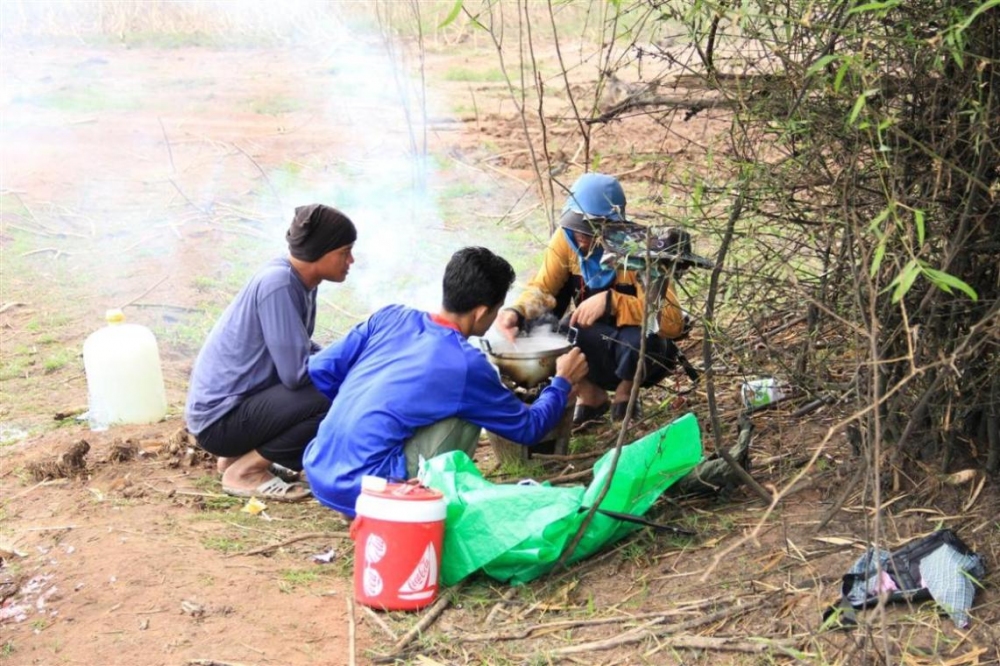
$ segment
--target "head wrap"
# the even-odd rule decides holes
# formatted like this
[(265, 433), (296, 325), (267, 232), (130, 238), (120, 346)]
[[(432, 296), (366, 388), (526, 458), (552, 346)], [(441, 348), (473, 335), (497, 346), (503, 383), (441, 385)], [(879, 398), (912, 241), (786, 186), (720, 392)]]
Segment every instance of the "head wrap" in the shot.
[(322, 204), (305, 205), (295, 208), (295, 215), (286, 235), (289, 251), (293, 258), (314, 263), (329, 252), (348, 245), (356, 241), (357, 233), (353, 222), (339, 210)]

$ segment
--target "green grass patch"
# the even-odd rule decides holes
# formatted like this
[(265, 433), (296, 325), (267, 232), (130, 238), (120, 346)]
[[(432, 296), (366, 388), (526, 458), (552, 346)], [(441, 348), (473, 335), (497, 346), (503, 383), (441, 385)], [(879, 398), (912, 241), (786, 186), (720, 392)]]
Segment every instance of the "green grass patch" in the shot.
[(43, 373), (48, 374), (58, 371), (68, 365), (76, 362), (78, 354), (73, 350), (63, 348), (56, 351), (45, 358), (42, 363)]
[(38, 318), (34, 319), (27, 324), (26, 328), (33, 332), (41, 332), (47, 336), (49, 331), (56, 330), (64, 327), (74, 322), (72, 318), (67, 315), (60, 313), (51, 313)]
[(91, 113), (115, 111), (128, 111), (140, 108), (141, 104), (138, 94), (134, 92), (112, 90), (102, 86), (94, 85), (86, 85), (79, 88), (68, 87), (33, 98), (16, 98), (12, 100), (72, 113)]
[(246, 546), (243, 542), (221, 535), (214, 534), (204, 537), (201, 541), (203, 546), (211, 550), (215, 550), (226, 554), (240, 552), (246, 550)]
[(166, 49), (172, 49), (194, 47), (212, 47), (224, 45), (224, 36), (201, 31), (185, 32), (175, 32), (141, 31), (143, 32), (127, 33), (122, 36), (122, 43), (131, 47), (144, 47)]
[(251, 101), (250, 106), (254, 113), (265, 115), (278, 115), (286, 113), (298, 111), (304, 108), (304, 102), (298, 98), (280, 95), (268, 95), (268, 96), (257, 98)]
[(443, 200), (448, 200), (481, 194), (483, 190), (470, 182), (462, 181), (451, 184), (442, 189), (439, 194), (439, 198)]
[(30, 359), (25, 356), (17, 354), (12, 356), (8, 354), (5, 354), (0, 362), (0, 382), (20, 378), (25, 378), (31, 365)]
[(469, 82), (501, 82), (505, 80), (502, 70), (498, 68), (492, 68), (485, 70), (475, 70), (463, 67), (452, 67), (445, 72), (444, 77), (446, 81)]
[(198, 490), (202, 492), (219, 492), (219, 480), (215, 475), (204, 474), (193, 479), (192, 480), (192, 485)]
[(279, 192), (287, 192), (299, 186), (302, 180), (302, 174), (305, 167), (302, 163), (287, 161), (269, 175), (270, 181)]
[(526, 461), (507, 461), (501, 462), (491, 476), (497, 476), (502, 478), (519, 479), (533, 478), (544, 475), (544, 467), (527, 459)]
[(212, 315), (205, 313), (194, 314), (183, 318), (180, 323), (173, 323), (153, 326), (151, 328), (161, 347), (185, 353), (196, 354), (203, 344), (215, 320), (222, 311), (221, 307), (213, 311)]
[(219, 282), (216, 278), (208, 276), (195, 276), (192, 280), (192, 285), (196, 291), (206, 293), (214, 292), (218, 287)]
[(315, 568), (310, 569), (290, 569), (280, 572), (280, 579), (278, 583), (279, 590), (284, 593), (292, 593), (296, 588), (307, 587), (322, 579), (322, 570)]
[(599, 451), (603, 450), (607, 448), (602, 438), (598, 436), (595, 432), (585, 432), (571, 437), (569, 444), (569, 452), (572, 454), (587, 453)]
[(18, 195), (4, 194), (0, 196), (0, 215), (6, 217), (11, 215), (15, 215), (25, 217), (30, 217), (31, 213)]

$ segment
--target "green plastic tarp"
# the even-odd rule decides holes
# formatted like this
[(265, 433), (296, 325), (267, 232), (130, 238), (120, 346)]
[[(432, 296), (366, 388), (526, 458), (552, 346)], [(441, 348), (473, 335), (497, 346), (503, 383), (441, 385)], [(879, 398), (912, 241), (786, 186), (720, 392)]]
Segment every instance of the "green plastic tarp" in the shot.
[[(478, 570), (501, 582), (525, 583), (551, 570), (587, 515), (586, 511), (598, 497), (610, 473), (614, 453), (612, 449), (594, 464), (594, 479), (588, 487), (556, 487), (549, 485), (500, 485), (486, 481), (468, 456), (458, 450), (421, 462), (420, 481), (444, 494), (447, 508), (441, 569), (442, 583), (451, 586)], [(699, 425), (693, 414), (688, 414), (622, 448), (611, 485), (601, 505), (601, 509), (642, 516), (669, 486), (685, 475), (703, 459)], [(640, 527), (599, 513), (594, 516), (568, 562), (580, 561)]]

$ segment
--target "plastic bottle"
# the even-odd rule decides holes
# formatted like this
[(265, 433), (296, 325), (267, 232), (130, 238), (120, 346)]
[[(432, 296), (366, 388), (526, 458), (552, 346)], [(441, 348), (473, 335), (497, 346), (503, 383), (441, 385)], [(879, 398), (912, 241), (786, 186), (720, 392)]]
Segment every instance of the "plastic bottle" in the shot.
[(767, 377), (744, 382), (741, 386), (740, 392), (744, 406), (751, 411), (759, 409), (775, 403), (790, 396), (790, 387), (771, 377)]
[(83, 353), (88, 389), (89, 413), (88, 419), (92, 430), (106, 430), (110, 425), (128, 423), (152, 423), (165, 417), (167, 405), (158, 348), (154, 335), (144, 326), (126, 323), (124, 315), (118, 308), (106, 311), (107, 325), (91, 334), (84, 343)]

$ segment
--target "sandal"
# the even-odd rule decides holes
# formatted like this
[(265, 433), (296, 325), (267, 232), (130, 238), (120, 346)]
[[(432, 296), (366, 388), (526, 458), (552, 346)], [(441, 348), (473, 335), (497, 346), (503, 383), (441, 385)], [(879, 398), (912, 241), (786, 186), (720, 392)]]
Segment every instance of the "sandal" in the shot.
[[(627, 412), (628, 402), (614, 402), (611, 406), (611, 418), (615, 421), (623, 421)], [(642, 403), (637, 401), (634, 406), (632, 416), (633, 421), (640, 419), (643, 415)]]
[(274, 501), (295, 502), (305, 500), (311, 496), (311, 490), (307, 487), (300, 483), (288, 483), (275, 476), (252, 489), (234, 488), (223, 486), (222, 491), (230, 496), (245, 498), (258, 497)]
[(587, 425), (595, 424), (609, 411), (609, 403), (605, 402), (603, 405), (595, 406), (578, 405), (575, 407), (572, 421), (573, 427), (581, 427)]

